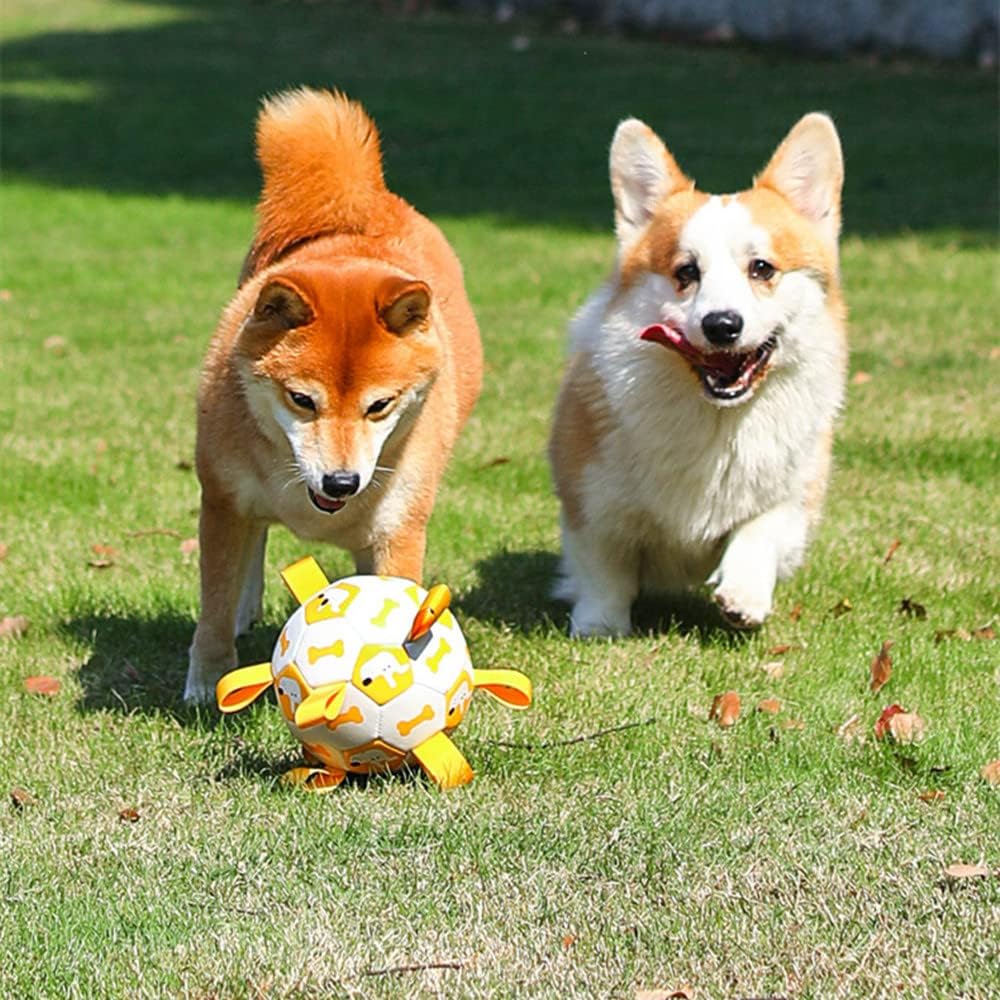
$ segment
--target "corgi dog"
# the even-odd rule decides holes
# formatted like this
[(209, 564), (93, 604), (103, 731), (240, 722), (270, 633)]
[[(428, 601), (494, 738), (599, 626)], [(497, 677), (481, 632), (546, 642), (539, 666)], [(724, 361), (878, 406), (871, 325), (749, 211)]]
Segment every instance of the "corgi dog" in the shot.
[(586, 302), (570, 326), (570, 359), (558, 396), (549, 452), (561, 513), (563, 549), (562, 578), (555, 595), (572, 602), (570, 633), (575, 636), (628, 634), (632, 603), (641, 589), (675, 591), (707, 582), (724, 617), (736, 628), (758, 627), (771, 610), (775, 583), (799, 566), (820, 513), (830, 469), (833, 426), (844, 397), (847, 358), (846, 311), (839, 283), (838, 249), (843, 162), (838, 133), (829, 117), (813, 112), (797, 122), (748, 191), (720, 196), (699, 192), (652, 129), (637, 119), (625, 120), (616, 129), (609, 156), (618, 252), (611, 277)]
[(260, 618), (267, 526), (279, 521), (301, 538), (332, 543), (351, 552), (358, 572), (421, 579), (427, 525), (441, 476), (457, 436), (478, 397), (483, 373), (478, 326), (465, 293), (460, 262), (438, 228), (385, 186), (377, 128), (361, 106), (338, 93), (298, 89), (265, 101), (257, 122), (257, 151), (264, 178), (255, 234), (236, 295), (225, 310), (205, 359), (198, 395), (196, 466), (201, 486), (200, 539), (201, 612), (190, 650), (185, 700), (214, 701), (216, 680), (235, 666), (234, 639)]

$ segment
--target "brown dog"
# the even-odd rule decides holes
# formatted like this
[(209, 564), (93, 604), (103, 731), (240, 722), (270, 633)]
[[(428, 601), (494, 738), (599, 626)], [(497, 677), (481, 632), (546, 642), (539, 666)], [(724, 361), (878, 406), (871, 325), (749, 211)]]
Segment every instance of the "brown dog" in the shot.
[(377, 129), (362, 108), (339, 94), (301, 89), (267, 100), (258, 119), (257, 146), (264, 179), (256, 233), (236, 296), (225, 311), (206, 358), (198, 398), (197, 469), (202, 488), (200, 531), (201, 613), (191, 648), (185, 700), (212, 701), (217, 679), (235, 665), (234, 638), (260, 617), (263, 583), (263, 565), (268, 525), (279, 520), (304, 539), (331, 542), (351, 552), (358, 571), (421, 579), (427, 525), (438, 484), (457, 435), (479, 395), (483, 357), (476, 322), (465, 293), (460, 262), (438, 229), (384, 185)]

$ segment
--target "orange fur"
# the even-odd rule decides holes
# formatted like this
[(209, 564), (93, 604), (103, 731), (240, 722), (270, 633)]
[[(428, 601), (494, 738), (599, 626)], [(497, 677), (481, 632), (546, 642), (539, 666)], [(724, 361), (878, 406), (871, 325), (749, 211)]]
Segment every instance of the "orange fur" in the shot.
[[(477, 325), (465, 293), (461, 264), (436, 226), (384, 186), (376, 127), (361, 107), (341, 95), (299, 89), (266, 101), (258, 121), (257, 140), (264, 181), (256, 232), (236, 296), (225, 310), (205, 360), (198, 400), (197, 468), (202, 486), (201, 543), (202, 610), (192, 647), (186, 698), (208, 699), (216, 678), (234, 665), (233, 637), (259, 613), (263, 551), (268, 524), (279, 520), (302, 537), (330, 541), (352, 552), (359, 571), (421, 578), (427, 520), (452, 446), (477, 397), (482, 377), (482, 356)], [(311, 494), (330, 502), (325, 476), (342, 470), (358, 471), (361, 488), (332, 513), (318, 507)], [(313, 409), (294, 403), (305, 395)]]

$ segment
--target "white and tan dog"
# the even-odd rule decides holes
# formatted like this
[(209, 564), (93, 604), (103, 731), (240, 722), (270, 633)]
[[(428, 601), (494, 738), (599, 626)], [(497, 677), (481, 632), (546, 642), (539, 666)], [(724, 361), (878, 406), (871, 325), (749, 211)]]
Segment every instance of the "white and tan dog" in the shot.
[(736, 627), (757, 627), (771, 611), (774, 585), (801, 564), (810, 532), (819, 517), (830, 468), (833, 423), (843, 400), (847, 357), (845, 310), (839, 285), (838, 248), (843, 163), (838, 135), (829, 117), (813, 113), (798, 121), (749, 191), (716, 197), (697, 191), (657, 136), (639, 120), (624, 120), (615, 133), (609, 157), (616, 218), (617, 258), (612, 276), (586, 303), (571, 324), (571, 356), (558, 399), (549, 454), (562, 507), (563, 579), (556, 595), (572, 601), (571, 633), (578, 636), (629, 633), (631, 605), (641, 589), (677, 590), (708, 582), (723, 613)]

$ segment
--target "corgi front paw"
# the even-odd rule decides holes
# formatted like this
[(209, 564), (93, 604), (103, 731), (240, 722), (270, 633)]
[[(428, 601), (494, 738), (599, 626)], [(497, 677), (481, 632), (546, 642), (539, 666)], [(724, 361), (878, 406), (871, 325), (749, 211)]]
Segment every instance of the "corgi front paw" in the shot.
[(771, 611), (771, 594), (764, 595), (757, 594), (748, 589), (729, 588), (724, 581), (713, 593), (713, 598), (723, 616), (731, 627), (741, 630), (752, 630), (760, 627)]

